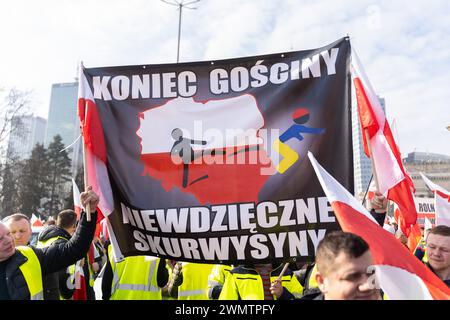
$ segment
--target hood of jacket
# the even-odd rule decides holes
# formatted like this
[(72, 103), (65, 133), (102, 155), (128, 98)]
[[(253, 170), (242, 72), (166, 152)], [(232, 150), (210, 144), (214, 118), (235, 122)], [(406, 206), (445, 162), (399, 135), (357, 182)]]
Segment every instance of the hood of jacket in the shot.
[(65, 230), (59, 227), (52, 225), (50, 226), (49, 226), (43, 230), (41, 232), (38, 237), (38, 241), (46, 241), (51, 238), (58, 237), (62, 237), (67, 239), (68, 241), (71, 237), (71, 235)]

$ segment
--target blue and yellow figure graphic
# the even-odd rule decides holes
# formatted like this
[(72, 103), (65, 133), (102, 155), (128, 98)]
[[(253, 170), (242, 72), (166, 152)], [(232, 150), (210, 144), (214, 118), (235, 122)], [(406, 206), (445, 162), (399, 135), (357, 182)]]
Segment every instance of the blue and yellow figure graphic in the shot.
[(299, 157), (298, 153), (284, 143), (293, 138), (298, 139), (299, 141), (303, 140), (302, 133), (319, 134), (325, 130), (322, 128), (314, 128), (308, 127), (303, 125), (309, 120), (310, 115), (308, 110), (304, 108), (298, 108), (292, 115), (293, 120), (295, 123), (284, 132), (278, 139), (273, 142), (273, 147), (283, 158), (276, 167), (277, 171), (282, 174), (297, 161)]

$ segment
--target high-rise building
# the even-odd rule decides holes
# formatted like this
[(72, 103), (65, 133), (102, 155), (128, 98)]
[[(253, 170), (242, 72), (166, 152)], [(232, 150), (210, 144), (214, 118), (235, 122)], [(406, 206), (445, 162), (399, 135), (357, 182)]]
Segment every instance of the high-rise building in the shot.
[[(365, 155), (363, 146), (363, 142), (361, 132), (361, 127), (358, 114), (357, 105), (356, 103), (352, 103), (352, 127), (353, 149), (354, 171), (354, 184), (355, 196), (362, 201), (367, 188), (371, 180), (372, 174), (372, 169), (371, 160)], [(383, 110), (385, 113), (385, 99), (378, 97)]]
[[(80, 135), (79, 124), (77, 113), (78, 82), (71, 83), (58, 83), (52, 85), (51, 95), (46, 135), (45, 140), (45, 148), (53, 141), (54, 136), (59, 134), (62, 138), (62, 141), (66, 147), (72, 144)], [(75, 176), (78, 168), (82, 162), (82, 149), (81, 139), (76, 143), (66, 150), (67, 151), (72, 162), (72, 166), (71, 170), (74, 177)]]
[(6, 155), (8, 159), (23, 160), (28, 159), (31, 155), (31, 153), (36, 144), (42, 144), (44, 143), (47, 120), (43, 118), (30, 115), (26, 115), (22, 116), (17, 116), (12, 118), (10, 131)]
[(421, 176), (420, 173), (424, 174), (434, 183), (449, 191), (450, 189), (450, 156), (425, 152), (411, 152), (403, 160), (404, 166), (412, 178), (415, 188), (415, 197), (425, 197), (432, 198), (433, 194), (426, 185)]

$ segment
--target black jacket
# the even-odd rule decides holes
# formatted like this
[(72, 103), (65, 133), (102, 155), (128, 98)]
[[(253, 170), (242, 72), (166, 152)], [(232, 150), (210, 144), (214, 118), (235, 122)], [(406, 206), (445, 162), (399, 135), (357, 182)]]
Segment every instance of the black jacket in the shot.
[[(72, 297), (74, 289), (68, 288), (67, 281), (71, 275), (67, 272), (67, 268), (64, 268), (56, 272), (51, 273), (43, 277), (44, 300), (60, 300), (60, 293), (65, 299), (69, 299)], [(72, 236), (65, 230), (59, 227), (53, 225), (48, 227), (41, 232), (38, 237), (38, 241), (46, 241), (52, 238), (61, 237), (51, 244), (54, 245), (65, 244)]]
[[(96, 225), (97, 213), (91, 214), (91, 222), (86, 222), (86, 215), (82, 212), (80, 222), (74, 235), (68, 242), (50, 246), (46, 248), (40, 249), (32, 247), (38, 258), (41, 266), (42, 275), (44, 276), (48, 274), (65, 268), (79, 260), (86, 254), (93, 239)], [(10, 299), (17, 300), (30, 300), (30, 293), (24, 277), (19, 267), (26, 262), (26, 257), (16, 250), (15, 254), (6, 261), (5, 271), (6, 283)]]

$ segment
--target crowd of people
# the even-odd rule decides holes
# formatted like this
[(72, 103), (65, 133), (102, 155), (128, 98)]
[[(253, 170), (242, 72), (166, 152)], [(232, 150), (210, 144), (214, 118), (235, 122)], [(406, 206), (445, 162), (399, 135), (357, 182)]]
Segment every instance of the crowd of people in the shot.
[[(314, 262), (302, 265), (278, 263), (250, 263), (242, 265), (204, 264), (170, 260), (149, 256), (131, 256), (117, 262), (114, 256), (114, 251), (106, 237), (94, 238), (97, 217), (96, 208), (99, 201), (98, 195), (89, 187), (79, 197), (84, 208), (90, 205), (92, 217), (89, 221), (83, 211), (79, 218), (73, 210), (64, 210), (59, 213), (54, 225), (49, 225), (39, 234), (37, 246), (30, 245), (31, 225), (28, 216), (18, 213), (8, 216), (0, 222), (0, 300), (52, 300), (77, 299), (77, 289), (84, 287), (85, 296), (81, 299), (126, 300), (162, 300), (166, 299), (187, 300), (346, 300), (354, 299), (375, 300), (390, 299), (371, 280), (372, 274), (368, 271), (373, 263), (370, 247), (365, 240), (355, 234), (339, 231), (329, 233), (322, 239), (317, 248)], [(422, 240), (414, 254), (450, 288), (450, 227), (441, 225), (424, 232)], [(386, 219), (387, 199), (377, 192), (369, 202), (369, 212), (382, 227)], [(397, 227), (394, 234), (400, 242), (405, 242), (404, 236)], [(77, 282), (76, 272), (84, 275), (82, 283)], [(95, 282), (101, 283), (95, 290)]]

